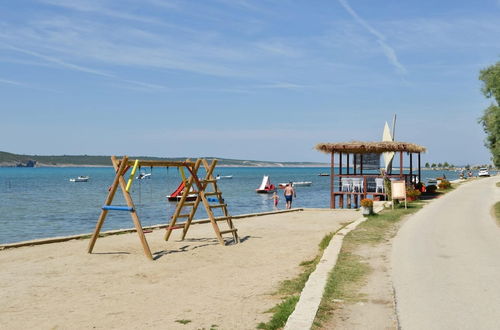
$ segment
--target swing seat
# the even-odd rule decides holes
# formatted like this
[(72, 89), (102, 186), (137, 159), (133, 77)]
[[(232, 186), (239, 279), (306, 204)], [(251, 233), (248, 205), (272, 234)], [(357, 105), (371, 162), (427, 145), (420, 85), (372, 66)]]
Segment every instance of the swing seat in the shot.
[(124, 211), (128, 211), (130, 212), (134, 211), (134, 207), (122, 206), (105, 205), (101, 208), (104, 210), (109, 210)]

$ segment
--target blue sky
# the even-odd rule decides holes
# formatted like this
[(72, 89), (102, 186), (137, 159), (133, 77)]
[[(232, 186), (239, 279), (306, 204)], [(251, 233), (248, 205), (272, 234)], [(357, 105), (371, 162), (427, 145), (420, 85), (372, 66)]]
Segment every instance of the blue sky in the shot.
[(248, 0), (179, 1), (159, 0), (67, 0), (0, 0), (0, 132), (0, 150), (27, 154), (115, 154), (169, 156), (207, 156), (284, 161), (328, 161), (328, 156), (312, 150), (315, 143), (381, 139), (383, 123), (397, 113), (396, 139), (421, 144), (430, 149), (422, 160), (462, 164), (488, 163), (490, 155), (483, 145), (484, 135), (476, 120), (489, 102), (480, 94), (479, 70), (500, 60), (500, 0), (468, 1), (371, 1), (337, 0), (324, 1)]

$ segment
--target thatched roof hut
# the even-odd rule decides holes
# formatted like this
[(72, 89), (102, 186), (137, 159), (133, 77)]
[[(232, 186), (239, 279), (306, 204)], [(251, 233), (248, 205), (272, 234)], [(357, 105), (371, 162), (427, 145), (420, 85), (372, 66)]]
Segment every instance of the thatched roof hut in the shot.
[[(384, 154), (385, 159), (387, 165), (385, 170), (384, 177), (388, 177), (403, 180), (409, 184), (421, 182), (421, 153), (426, 152), (426, 148), (412, 143), (396, 141), (369, 142), (357, 141), (352, 141), (350, 142), (326, 143), (320, 143), (315, 146), (316, 150), (326, 153), (331, 155), (330, 207), (335, 209), (337, 204), (339, 207), (350, 206), (354, 200), (354, 206), (358, 207), (358, 201), (370, 195), (374, 197), (379, 196), (387, 197), (385, 189), (382, 185), (377, 186), (377, 180), (383, 179), (382, 175), (377, 173), (373, 173), (374, 169), (380, 171), (380, 155), (384, 153), (395, 153), (399, 154), (399, 174), (392, 172), (392, 155)], [(404, 153), (408, 154), (409, 162), (409, 166), (406, 173), (404, 173)], [(415, 175), (413, 171), (413, 154), (416, 154), (417, 158), (418, 169)], [(372, 173), (363, 173), (364, 169), (372, 170)], [(335, 168), (334, 163), (336, 157), (339, 165)], [(375, 188), (369, 186), (369, 181), (375, 184)], [(347, 200), (347, 204), (343, 203)]]
[(345, 153), (360, 154), (373, 153), (396, 152), (403, 152), (418, 153), (425, 152), (426, 148), (413, 143), (394, 141), (374, 142), (353, 141), (349, 142), (329, 143), (320, 143), (315, 146), (316, 150), (330, 154), (331, 153)]

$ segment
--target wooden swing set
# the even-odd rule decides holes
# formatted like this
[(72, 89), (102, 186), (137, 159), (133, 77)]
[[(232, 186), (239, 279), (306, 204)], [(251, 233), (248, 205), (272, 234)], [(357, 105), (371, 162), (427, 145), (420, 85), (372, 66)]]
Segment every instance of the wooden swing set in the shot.
[[(110, 188), (88, 246), (88, 253), (92, 253), (95, 244), (107, 215), (108, 211), (125, 211), (130, 213), (146, 256), (153, 261), (152, 254), (147, 241), (131, 195), (129, 192), (133, 182), (137, 169), (142, 166), (155, 167), (176, 167), (181, 170), (185, 168), (190, 174), (188, 178), (181, 172), (185, 186), (170, 222), (167, 227), (164, 239), (168, 240), (173, 230), (178, 229), (183, 229), (181, 240), (185, 238), (200, 203), (204, 206), (217, 238), (220, 244), (225, 245), (223, 234), (232, 234), (233, 243), (239, 243), (237, 231), (233, 224), (232, 218), (227, 209), (227, 205), (222, 197), (222, 192), (218, 189), (217, 182), (213, 175), (217, 160), (213, 159), (210, 164), (206, 159), (198, 159), (194, 161), (173, 161), (131, 160), (125, 155), (120, 161), (113, 155), (111, 161), (116, 173), (114, 180)], [(123, 206), (112, 205), (112, 201), (119, 186), (127, 205)], [(202, 165), (206, 173), (204, 179), (200, 179), (197, 173)], [(227, 230), (220, 230), (218, 222), (225, 221), (228, 226)], [(221, 209), (223, 216), (217, 218), (214, 214), (213, 209)], [(124, 176), (132, 166), (128, 181), (125, 181)], [(188, 196), (196, 195), (196, 200), (188, 202)], [(186, 218), (185, 222), (177, 224), (178, 218)], [(212, 204), (209, 202), (217, 202)], [(214, 196), (213, 198), (207, 196)]]

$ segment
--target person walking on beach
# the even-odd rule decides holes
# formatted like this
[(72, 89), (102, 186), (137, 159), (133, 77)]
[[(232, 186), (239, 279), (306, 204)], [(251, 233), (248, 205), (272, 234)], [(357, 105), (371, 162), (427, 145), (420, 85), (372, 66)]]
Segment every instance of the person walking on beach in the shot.
[(297, 196), (296, 195), (296, 194), (291, 182), (287, 184), (284, 190), (284, 195), (286, 202), (286, 209), (291, 209), (292, 203), (292, 198)]
[(271, 198), (272, 199), (273, 199), (274, 208), (277, 209), (278, 207), (279, 196), (278, 196), (276, 192), (274, 192)]

